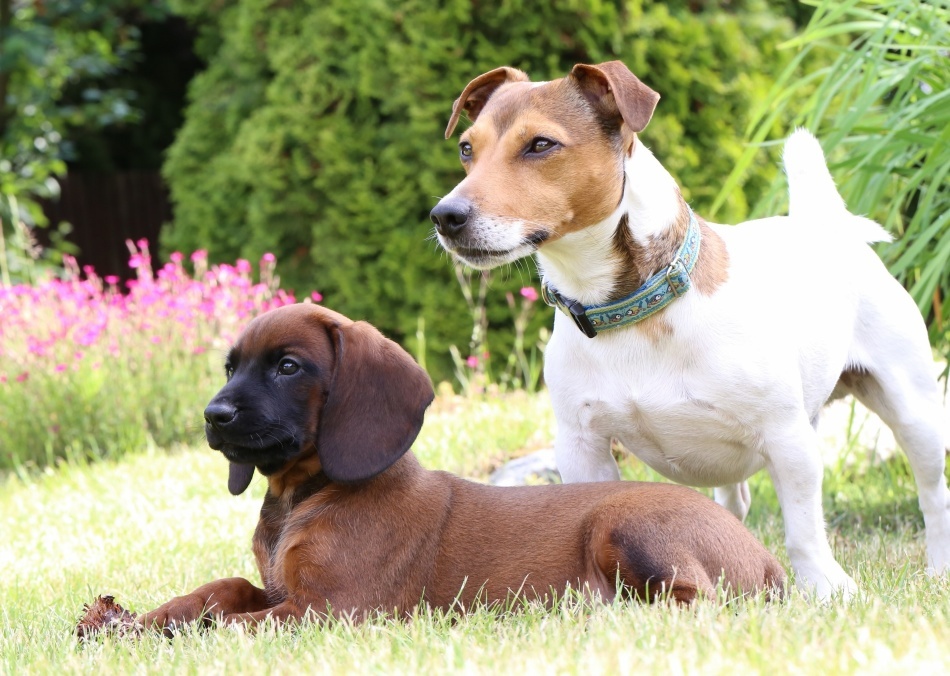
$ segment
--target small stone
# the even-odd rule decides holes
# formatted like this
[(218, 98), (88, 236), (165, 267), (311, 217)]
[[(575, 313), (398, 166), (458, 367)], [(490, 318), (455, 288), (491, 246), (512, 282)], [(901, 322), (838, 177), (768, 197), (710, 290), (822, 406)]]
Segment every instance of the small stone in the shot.
[(512, 486), (561, 483), (561, 479), (557, 467), (553, 448), (540, 450), (508, 462), (492, 473), (489, 478), (489, 484), (503, 486)]

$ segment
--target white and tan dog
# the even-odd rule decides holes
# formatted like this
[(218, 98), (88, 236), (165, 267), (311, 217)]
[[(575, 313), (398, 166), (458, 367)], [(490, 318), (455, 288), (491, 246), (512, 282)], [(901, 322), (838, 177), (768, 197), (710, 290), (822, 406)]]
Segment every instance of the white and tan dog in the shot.
[(790, 214), (727, 227), (708, 223), (690, 211), (672, 177), (636, 137), (649, 121), (659, 97), (617, 61), (594, 66), (577, 64), (567, 78), (533, 84), (523, 72), (503, 67), (474, 78), (455, 103), (445, 137), (451, 136), (463, 109), (475, 124), (462, 134), (458, 148), (467, 176), (431, 213), (442, 246), (468, 265), (486, 270), (535, 253), (548, 297), (560, 307), (546, 355), (545, 373), (558, 423), (556, 454), (560, 472), (567, 482), (614, 480), (620, 475), (609, 448), (613, 437), (659, 473), (684, 484), (715, 487), (716, 500), (742, 518), (750, 506), (747, 478), (764, 468), (771, 474), (785, 518), (787, 548), (799, 585), (823, 597), (852, 594), (856, 585), (835, 560), (825, 534), (821, 500), (822, 464), (815, 428), (823, 404), (834, 395), (851, 392), (889, 424), (912, 464), (927, 532), (928, 570), (950, 570), (950, 496), (943, 473), (948, 436), (924, 322), (912, 300), (866, 243), (888, 238), (877, 224), (849, 213), (836, 189), (817, 141), (805, 131), (796, 132), (786, 143), (784, 161), (790, 187)]

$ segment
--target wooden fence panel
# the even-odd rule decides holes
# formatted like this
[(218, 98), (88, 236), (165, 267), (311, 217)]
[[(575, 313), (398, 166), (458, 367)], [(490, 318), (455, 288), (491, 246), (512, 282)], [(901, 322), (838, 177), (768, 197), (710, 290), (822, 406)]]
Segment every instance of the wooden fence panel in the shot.
[(60, 199), (44, 203), (44, 211), (52, 226), (67, 220), (73, 227), (67, 239), (81, 249), (77, 258), (81, 265), (92, 265), (100, 275), (117, 275), (123, 278), (129, 278), (127, 239), (135, 241), (144, 238), (148, 240), (154, 261), (157, 261), (157, 249), (159, 233), (163, 224), (172, 220), (172, 211), (167, 189), (158, 171), (129, 171), (110, 174), (72, 172), (60, 180), (61, 194)]

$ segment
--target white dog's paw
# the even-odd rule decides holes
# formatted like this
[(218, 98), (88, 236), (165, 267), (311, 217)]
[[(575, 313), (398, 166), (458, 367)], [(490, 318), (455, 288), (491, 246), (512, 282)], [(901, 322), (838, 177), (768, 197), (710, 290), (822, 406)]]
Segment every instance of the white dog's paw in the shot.
[(847, 603), (856, 597), (859, 591), (858, 587), (854, 580), (846, 574), (843, 574), (843, 578), (824, 585), (818, 585), (815, 590), (817, 598), (824, 603), (836, 601)]
[(855, 582), (833, 559), (829, 564), (820, 568), (816, 566), (805, 567), (801, 570), (796, 570), (796, 578), (797, 586), (807, 593), (812, 595), (821, 602), (841, 601), (848, 602), (854, 598), (859, 592), (858, 586)]
[(935, 576), (950, 574), (950, 543), (941, 543), (938, 545), (928, 547), (928, 564), (926, 570), (927, 574)]
[(931, 575), (950, 574), (950, 504), (944, 510), (937, 510), (936, 514), (925, 514), (927, 552), (927, 565), (926, 572)]

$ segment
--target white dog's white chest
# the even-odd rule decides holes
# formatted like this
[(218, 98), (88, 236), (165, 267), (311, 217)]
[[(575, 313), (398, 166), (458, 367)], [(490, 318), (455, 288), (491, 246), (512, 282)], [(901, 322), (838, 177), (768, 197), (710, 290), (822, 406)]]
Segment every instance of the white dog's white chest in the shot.
[(580, 406), (590, 430), (601, 436), (617, 439), (630, 451), (656, 471), (673, 480), (693, 486), (718, 486), (741, 481), (762, 468), (763, 459), (759, 451), (760, 440), (747, 422), (732, 417), (711, 402), (700, 399), (663, 400), (647, 395), (636, 397), (629, 395), (609, 402), (602, 399), (585, 402)]
[(619, 440), (624, 447), (658, 472), (675, 481), (694, 486), (720, 486), (744, 480), (764, 467), (762, 430), (767, 428), (766, 421), (787, 404), (787, 393), (774, 385), (767, 366), (755, 365), (756, 375), (746, 372), (745, 365), (751, 365), (752, 355), (746, 354), (746, 361), (731, 360), (732, 366), (703, 351), (699, 342), (691, 342), (691, 349), (678, 345), (658, 348), (652, 341), (631, 336), (600, 335), (594, 340), (570, 333), (574, 326), (557, 326), (546, 356), (546, 374), (558, 420), (559, 434), (566, 433), (578, 448), (602, 448), (611, 438)]

